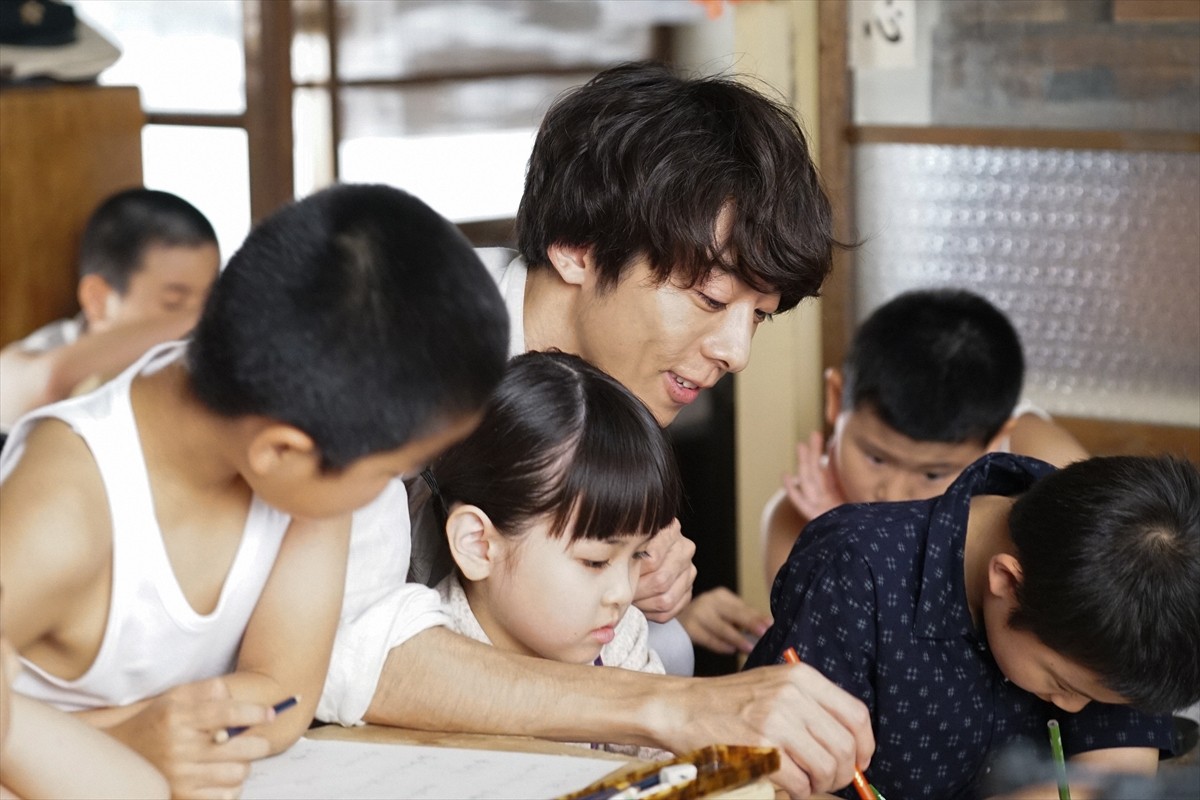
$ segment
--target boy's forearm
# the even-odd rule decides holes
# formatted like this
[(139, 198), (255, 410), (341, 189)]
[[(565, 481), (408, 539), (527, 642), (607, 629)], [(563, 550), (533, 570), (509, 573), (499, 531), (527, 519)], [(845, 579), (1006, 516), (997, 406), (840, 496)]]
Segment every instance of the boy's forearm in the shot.
[(390, 651), (373, 699), (365, 717), (368, 722), (419, 729), (494, 734), (524, 734), (560, 741), (597, 741), (665, 747), (663, 730), (669, 730), (668, 707), (656, 698), (682, 690), (685, 681), (667, 676), (575, 665), (513, 655), (470, 640), (442, 628), (432, 628)]
[(239, 701), (255, 703), (267, 710), (291, 697), (298, 699), (293, 707), (283, 710), (270, 722), (256, 726), (252, 731), (268, 741), (272, 755), (290, 747), (309, 728), (327, 675), (342, 602), (351, 519), (348, 515), (319, 519), (293, 518), (276, 559), (274, 572), (259, 599), (241, 642), (235, 671), (224, 679), (231, 695)]
[[(5, 784), (22, 796), (70, 797), (101, 796), (134, 798), (147, 797), (168, 797), (166, 780), (145, 760), (110, 737), (70, 716), (28, 698), (15, 694), (11, 698), (12, 728), (0, 765), (3, 769)], [(71, 769), (60, 769), (64, 752), (71, 756)]]
[(75, 342), (44, 354), (51, 364), (46, 390), (49, 402), (68, 397), (82, 381), (95, 376), (107, 380), (123, 370), (153, 346), (185, 336), (195, 323), (195, 315), (169, 314), (127, 323), (108, 330), (83, 335)]
[[(283, 689), (271, 678), (258, 674), (243, 672), (233, 672), (222, 677), (233, 699), (266, 707), (272, 706), (284, 697)], [(297, 711), (293, 709), (280, 715), (278, 722), (260, 726), (255, 730), (256, 734), (269, 741), (272, 753), (281, 752), (297, 740), (311, 723), (311, 713), (306, 716), (304, 710)], [(157, 698), (148, 698), (128, 705), (97, 708), (74, 712), (73, 716), (94, 728), (110, 729), (127, 722), (145, 710)]]
[[(300, 694), (296, 705), (283, 711), (271, 722), (252, 727), (254, 734), (268, 741), (271, 755), (277, 754), (287, 749), (301, 737), (311, 724), (319, 690), (315, 690), (309, 695)], [(257, 704), (265, 708), (270, 708), (293, 695), (294, 689), (285, 689), (277, 680), (265, 675), (242, 671), (236, 671), (223, 677), (231, 696), (238, 701)]]
[(1121, 748), (1109, 748), (1078, 753), (1070, 758), (1071, 763), (1084, 765), (1089, 769), (1099, 772), (1113, 772), (1154, 776), (1158, 771), (1159, 753), (1158, 748), (1148, 747), (1125, 747)]

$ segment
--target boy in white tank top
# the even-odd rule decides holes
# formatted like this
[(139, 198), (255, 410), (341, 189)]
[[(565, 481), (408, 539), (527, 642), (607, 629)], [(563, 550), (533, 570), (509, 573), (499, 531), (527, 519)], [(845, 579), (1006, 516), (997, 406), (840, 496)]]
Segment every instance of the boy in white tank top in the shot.
[[(341, 603), (352, 514), (474, 427), (480, 407), (504, 371), (508, 321), (502, 300), (462, 234), (417, 199), (391, 187), (346, 185), (326, 190), (278, 212), (253, 231), (218, 280), (191, 341), (160, 346), (100, 391), (41, 409), (17, 423), (0, 459), (0, 580), (5, 596), (4, 628), (26, 666), (14, 690), (80, 714), (144, 755), (168, 777), (173, 795), (237, 792), (252, 760), (288, 748), (308, 727), (323, 684)], [(275, 718), (272, 705), (294, 695), (298, 707)], [(226, 729), (246, 726), (248, 735), (229, 737)]]

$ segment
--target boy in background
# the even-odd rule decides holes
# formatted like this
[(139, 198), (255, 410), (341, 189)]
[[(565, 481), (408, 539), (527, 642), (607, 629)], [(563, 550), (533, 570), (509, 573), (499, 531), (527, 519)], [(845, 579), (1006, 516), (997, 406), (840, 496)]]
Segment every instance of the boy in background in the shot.
[(1192, 463), (1168, 457), (1096, 457), (1058, 469), (1035, 459), (995, 452), (974, 463), (939, 497), (922, 501), (843, 505), (809, 523), (772, 588), (773, 625), (749, 657), (747, 668), (782, 662), (787, 647), (869, 705), (877, 744), (868, 777), (884, 796), (911, 798), (976, 797), (990, 759), (1003, 747), (1027, 738), (1048, 753), (1047, 721), (1058, 719), (1067, 756), (1096, 769), (1154, 775), (1161, 750), (1172, 750), (1171, 712), (1200, 698), (1200, 488), (1200, 472)]
[(55, 321), (0, 351), (0, 429), (8, 430), (21, 415), (37, 407), (86, 391), (124, 369), (153, 345), (183, 337), (194, 325), (220, 266), (216, 232), (201, 212), (182, 198), (163, 191), (135, 188), (110, 196), (93, 212), (84, 230), (80, 251), (77, 295), (81, 311), (76, 317)]
[[(145, 756), (169, 778), (173, 796), (236, 795), (252, 760), (287, 748), (308, 728), (325, 677), (342, 598), (352, 513), (421, 465), (469, 431), (504, 370), (507, 320), (503, 304), (465, 237), (417, 199), (388, 187), (344, 185), (328, 189), (276, 213), (254, 230), (218, 280), (190, 341), (161, 344), (108, 384), (89, 394), (42, 408), (21, 419), (0, 459), (0, 581), (4, 588), (6, 632), (25, 663), (14, 690), (84, 716)], [(413, 585), (402, 589), (437, 605), (436, 591)], [(271, 705), (298, 696), (297, 707), (275, 718)], [(248, 734), (222, 740), (223, 728), (252, 726)]]
[(841, 504), (926, 499), (942, 493), (966, 467), (988, 451), (1017, 452), (1060, 466), (1089, 455), (1080, 444), (1042, 412), (1019, 401), (1024, 375), (1024, 360), (1019, 336), (1006, 316), (983, 297), (958, 288), (907, 291), (881, 306), (864, 321), (856, 333), (840, 371), (833, 367), (825, 372), (825, 417), (833, 432), (826, 449), (819, 431), (797, 445), (797, 469), (763, 508), (764, 574), (770, 586), (806, 522)]

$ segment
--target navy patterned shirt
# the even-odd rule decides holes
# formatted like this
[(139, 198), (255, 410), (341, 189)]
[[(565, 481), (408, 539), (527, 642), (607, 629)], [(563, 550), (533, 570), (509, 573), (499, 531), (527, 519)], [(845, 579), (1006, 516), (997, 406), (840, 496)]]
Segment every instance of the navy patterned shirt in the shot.
[(1073, 715), (1006, 681), (990, 652), (983, 631), (975, 629), (965, 595), (963, 557), (969, 502), (977, 494), (1015, 496), (1055, 468), (1036, 460), (1008, 454), (990, 454), (968, 467), (942, 497), (924, 501), (843, 505), (809, 522), (772, 587), (771, 604), (775, 622), (750, 654), (746, 668), (782, 662), (786, 647), (868, 705), (877, 746), (866, 777), (888, 798), (975, 798), (990, 758), (1001, 747), (1025, 736), (1049, 754), (1046, 721), (1059, 720), (1066, 754), (1113, 747), (1154, 747), (1171, 750), (1171, 715), (1146, 715), (1127, 707), (1092, 703)]

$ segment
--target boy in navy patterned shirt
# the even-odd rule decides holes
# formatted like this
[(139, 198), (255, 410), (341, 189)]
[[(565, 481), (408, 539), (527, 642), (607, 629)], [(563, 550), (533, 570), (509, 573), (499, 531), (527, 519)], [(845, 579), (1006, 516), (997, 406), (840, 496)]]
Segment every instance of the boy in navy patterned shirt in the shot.
[(1047, 750), (1046, 721), (1060, 721), (1066, 754), (1099, 769), (1154, 774), (1160, 750), (1171, 750), (1171, 711), (1200, 699), (1200, 471), (1190, 462), (1170, 458), (1108, 457), (1077, 462), (1059, 471), (1044, 462), (1008, 454), (988, 454), (967, 468), (943, 496), (923, 501), (844, 505), (811, 522), (773, 585), (771, 600), (775, 623), (750, 655), (747, 668), (781, 662), (787, 647), (869, 705), (877, 745), (868, 776), (885, 796), (908, 798), (976, 797), (993, 753), (1025, 736)]

